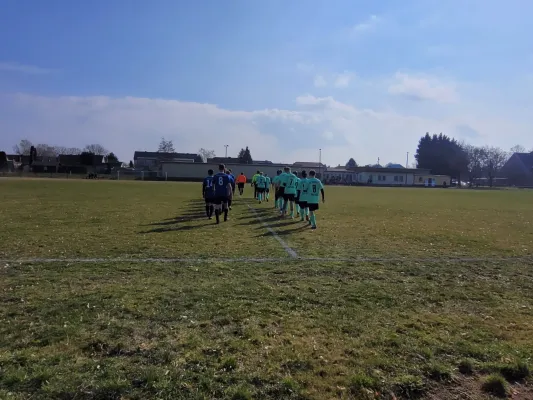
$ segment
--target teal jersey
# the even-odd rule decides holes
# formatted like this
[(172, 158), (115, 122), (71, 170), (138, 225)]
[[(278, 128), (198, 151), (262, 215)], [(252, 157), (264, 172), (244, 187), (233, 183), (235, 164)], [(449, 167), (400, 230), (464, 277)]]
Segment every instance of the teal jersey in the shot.
[(315, 178), (308, 178), (307, 181), (307, 194), (306, 199), (307, 203), (314, 204), (318, 204), (319, 202), (321, 189), (323, 189), (323, 185), (321, 181), (319, 179)]
[(300, 193), (300, 195), (299, 200), (305, 203), (307, 194), (306, 191), (307, 178), (300, 178), (298, 182), (297, 189)]
[(297, 178), (294, 174), (290, 173), (283, 173), (281, 176), (281, 183), (284, 188), (284, 193), (287, 194), (296, 194), (296, 188)]
[(280, 183), (280, 175), (276, 175), (272, 180), (272, 184), (276, 186), (278, 186)]
[(266, 183), (265, 182), (265, 186), (268, 190), (270, 187), (272, 182), (270, 177), (266, 176), (268, 177), (265, 177)]
[(261, 176), (258, 176), (255, 182), (255, 184), (258, 188), (263, 189), (267, 188), (266, 187), (266, 179), (264, 176), (260, 175)]

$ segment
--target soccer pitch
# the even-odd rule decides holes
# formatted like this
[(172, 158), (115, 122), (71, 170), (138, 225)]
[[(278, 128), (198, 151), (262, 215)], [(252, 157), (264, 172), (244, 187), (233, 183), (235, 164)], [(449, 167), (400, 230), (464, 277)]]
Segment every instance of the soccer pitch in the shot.
[(485, 391), (503, 389), (521, 399), (533, 398), (529, 370), (533, 354), (533, 192), (386, 188), (326, 187), (326, 202), (317, 213), (317, 231), (296, 220), (279, 220), (271, 202), (258, 204), (251, 198), (252, 190), (248, 184), (244, 198), (236, 197), (229, 221), (216, 225), (205, 217), (200, 183), (1, 179), (0, 188), (0, 398), (105, 399), (192, 399), (215, 398), (245, 399), (414, 398), (486, 398)]

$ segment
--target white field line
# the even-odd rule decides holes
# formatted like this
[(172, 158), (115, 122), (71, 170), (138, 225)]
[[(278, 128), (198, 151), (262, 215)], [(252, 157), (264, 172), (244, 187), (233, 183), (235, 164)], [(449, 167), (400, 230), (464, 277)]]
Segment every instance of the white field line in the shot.
[(281, 245), (289, 255), (290, 257), (294, 258), (298, 258), (298, 256), (296, 252), (290, 247), (288, 245), (264, 220), (256, 211), (255, 209), (248, 204), (247, 203), (247, 207), (253, 212), (255, 216), (262, 224), (273, 236)]
[(138, 264), (161, 263), (190, 263), (194, 264), (203, 263), (283, 263), (307, 261), (322, 262), (327, 262), (364, 263), (374, 262), (391, 263), (473, 263), (477, 262), (494, 263), (517, 262), (533, 262), (533, 256), (528, 257), (486, 258), (476, 258), (470, 257), (458, 258), (414, 258), (398, 257), (394, 258), (380, 257), (359, 257), (355, 258), (313, 257), (269, 258), (249, 258), (245, 257), (237, 258), (119, 258), (30, 258), (8, 259), (0, 259), (0, 263), (5, 264), (28, 264), (61, 263), (89, 263), (93, 264), (116, 263), (134, 263)]

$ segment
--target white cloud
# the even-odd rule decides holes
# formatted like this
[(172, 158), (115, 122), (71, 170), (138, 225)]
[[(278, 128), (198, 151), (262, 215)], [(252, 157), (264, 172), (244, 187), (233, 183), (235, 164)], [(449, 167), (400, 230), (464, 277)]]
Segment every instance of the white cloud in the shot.
[(344, 73), (338, 74), (337, 74), (335, 79), (334, 86), (338, 88), (344, 88), (348, 87), (354, 76), (352, 73), (345, 71)]
[[(419, 138), (426, 132), (444, 132), (459, 139), (476, 140), (483, 144), (489, 144), (508, 148), (507, 141), (522, 143), (530, 133), (531, 126), (526, 116), (521, 120), (497, 118), (491, 110), (477, 115), (467, 110), (450, 118), (430, 118), (419, 115), (409, 115), (391, 111), (379, 111), (359, 108), (330, 97), (298, 96), (293, 110), (273, 109), (250, 111), (228, 110), (215, 105), (179, 101), (128, 97), (122, 98), (98, 97), (46, 97), (27, 95), (0, 95), (0, 149), (9, 149), (22, 138), (70, 147), (82, 147), (88, 143), (98, 142), (118, 154), (125, 162), (131, 159), (135, 150), (154, 150), (162, 136), (173, 140), (177, 151), (194, 152), (203, 147), (224, 155), (224, 145), (229, 144), (229, 155), (235, 155), (241, 147), (249, 145), (255, 158), (283, 162), (314, 160), (321, 148), (324, 162), (331, 165), (343, 164), (352, 156), (360, 164), (374, 163), (379, 156), (383, 163), (403, 159), (407, 151), (414, 152)], [(472, 131), (480, 132), (478, 136), (472, 137)], [(501, 132), (512, 132), (512, 138)]]
[(56, 70), (29, 65), (25, 65), (17, 63), (11, 62), (0, 62), (0, 71), (14, 72), (19, 73), (32, 74), (37, 75), (42, 74), (46, 74), (54, 72)]
[(398, 72), (395, 75), (394, 83), (389, 86), (389, 93), (396, 95), (400, 95), (419, 100), (429, 100), (446, 103), (452, 103), (458, 101), (458, 96), (455, 85), (452, 83), (448, 83), (448, 84), (441, 82), (437, 79), (425, 76), (411, 76), (407, 74)]
[(381, 22), (381, 18), (375, 15), (371, 15), (364, 21), (355, 25), (352, 30), (356, 33), (360, 33), (372, 30)]
[(316, 75), (314, 79), (314, 86), (317, 87), (323, 87), (327, 86), (327, 82), (325, 78), (321, 75)]
[(333, 132), (329, 131), (324, 131), (322, 135), (324, 139), (328, 140), (332, 140), (334, 139), (334, 135)]

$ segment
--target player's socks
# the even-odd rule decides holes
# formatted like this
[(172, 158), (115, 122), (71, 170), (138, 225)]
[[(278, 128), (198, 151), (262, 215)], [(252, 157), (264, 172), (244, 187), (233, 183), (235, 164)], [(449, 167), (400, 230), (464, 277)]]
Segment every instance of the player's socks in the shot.
[(215, 210), (216, 223), (219, 224), (220, 222), (220, 212), (217, 208), (217, 210)]
[(312, 213), (310, 218), (311, 226), (312, 228), (316, 228), (316, 217), (314, 213)]
[(206, 215), (209, 219), (210, 217), (210, 206), (208, 205), (205, 206), (206, 211)]
[(226, 222), (228, 219), (228, 209), (224, 210), (224, 221)]

